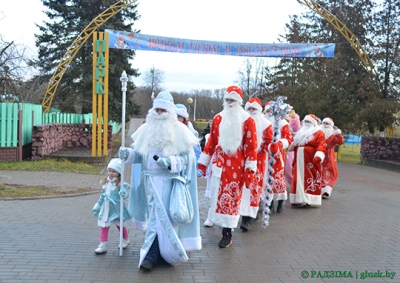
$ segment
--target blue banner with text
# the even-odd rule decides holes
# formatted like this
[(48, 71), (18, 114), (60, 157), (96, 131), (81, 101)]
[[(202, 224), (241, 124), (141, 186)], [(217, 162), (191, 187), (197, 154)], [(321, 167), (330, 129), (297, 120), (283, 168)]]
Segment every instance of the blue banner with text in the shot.
[(220, 42), (200, 40), (173, 38), (119, 31), (106, 29), (105, 32), (109, 34), (109, 48), (140, 50), (149, 51), (168, 52), (215, 55), (241, 56), (256, 57), (286, 57), (309, 58), (334, 58), (335, 43), (293, 43), (289, 44), (279, 43), (268, 44), (262, 43), (248, 43)]

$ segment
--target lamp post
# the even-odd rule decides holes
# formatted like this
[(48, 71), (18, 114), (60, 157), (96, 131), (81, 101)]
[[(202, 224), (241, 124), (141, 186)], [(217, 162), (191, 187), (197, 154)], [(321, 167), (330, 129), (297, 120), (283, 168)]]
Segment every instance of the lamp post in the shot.
[(195, 123), (196, 119), (196, 102), (197, 98), (196, 100), (197, 96), (195, 96), (194, 105), (194, 118), (193, 120)]
[(193, 104), (193, 100), (190, 96), (187, 100), (187, 102), (189, 106), (189, 110), (188, 115), (189, 113), (189, 119), (190, 117), (190, 111), (191, 113), (190, 109), (192, 102)]

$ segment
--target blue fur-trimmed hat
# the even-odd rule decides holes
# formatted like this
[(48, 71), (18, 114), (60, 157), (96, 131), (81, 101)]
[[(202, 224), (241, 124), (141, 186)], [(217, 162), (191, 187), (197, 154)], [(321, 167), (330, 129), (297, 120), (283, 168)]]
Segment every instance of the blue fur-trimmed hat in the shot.
[(182, 104), (176, 104), (175, 106), (175, 110), (176, 114), (180, 116), (186, 118), (184, 119), (188, 119), (189, 115), (188, 116), (187, 108)]
[(161, 91), (153, 101), (153, 109), (154, 109), (158, 108), (167, 110), (169, 112), (174, 113), (175, 111), (175, 107), (174, 100), (171, 94), (167, 91)]

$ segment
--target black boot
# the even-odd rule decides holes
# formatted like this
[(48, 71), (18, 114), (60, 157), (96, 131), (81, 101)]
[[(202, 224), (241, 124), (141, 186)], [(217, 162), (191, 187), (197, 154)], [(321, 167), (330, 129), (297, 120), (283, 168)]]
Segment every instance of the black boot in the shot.
[(220, 248), (225, 248), (229, 247), (232, 243), (232, 237), (231, 228), (223, 228), (222, 230), (222, 234), (223, 236), (218, 245), (219, 245)]
[(247, 216), (242, 216), (242, 220), (241, 223), (240, 228), (243, 232), (247, 232), (249, 229), (251, 217)]
[(283, 210), (283, 200), (279, 200), (278, 203), (277, 209), (277, 213), (281, 213)]
[(270, 212), (269, 215), (270, 215), (274, 214), (275, 210), (274, 209), (274, 201), (271, 201), (270, 207), (268, 208), (270, 208)]

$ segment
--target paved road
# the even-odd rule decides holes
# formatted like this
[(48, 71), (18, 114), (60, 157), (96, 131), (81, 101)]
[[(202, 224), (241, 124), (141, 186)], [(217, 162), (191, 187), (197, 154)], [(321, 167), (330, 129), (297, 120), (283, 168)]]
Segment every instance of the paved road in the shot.
[[(98, 256), (93, 253), (99, 242), (99, 230), (90, 210), (98, 198), (97, 194), (76, 197), (28, 200), (0, 201), (0, 283), (23, 282), (195, 282), (201, 283), (216, 282), (220, 283), (255, 282), (400, 282), (400, 209), (400, 173), (361, 165), (339, 163), (340, 177), (329, 200), (323, 200), (322, 207), (305, 209), (291, 208), (287, 202), (283, 213), (271, 216), (269, 228), (262, 228), (260, 223), (254, 224), (246, 234), (235, 228), (233, 235), (233, 245), (225, 250), (217, 247), (222, 231), (219, 227), (208, 228), (201, 227), (203, 247), (201, 251), (189, 253), (189, 262), (173, 267), (166, 265), (157, 266), (151, 273), (142, 272), (137, 267), (139, 259), (139, 251), (145, 233), (130, 229), (131, 244), (120, 258), (118, 248), (119, 234), (115, 228), (110, 229), (109, 247), (108, 254)], [(102, 175), (73, 175), (58, 173), (51, 174), (39, 172), (14, 172), (0, 171), (0, 176), (14, 175), (7, 180), (17, 183), (30, 182), (49, 184), (53, 181), (69, 181), (72, 187), (76, 182), (97, 185)], [(201, 224), (205, 219), (209, 201), (204, 197), (205, 179), (198, 178)], [(366, 271), (371, 275), (390, 275), (385, 272), (396, 272), (394, 279), (380, 277), (361, 279)], [(336, 278), (320, 278), (324, 275), (334, 275)], [(312, 271), (318, 272), (311, 279)]]

